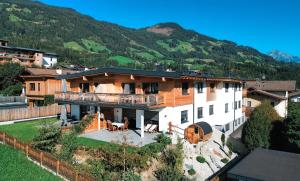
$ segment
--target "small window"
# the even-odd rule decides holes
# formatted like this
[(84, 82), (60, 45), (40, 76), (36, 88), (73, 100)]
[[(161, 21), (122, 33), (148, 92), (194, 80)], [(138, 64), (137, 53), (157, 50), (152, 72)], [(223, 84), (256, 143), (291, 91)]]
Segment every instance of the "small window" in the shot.
[(123, 93), (124, 94), (135, 94), (135, 83), (122, 83)]
[(214, 109), (213, 105), (210, 105), (209, 108), (209, 115), (213, 115), (214, 113)]
[(227, 131), (231, 128), (230, 127), (229, 123), (225, 125), (225, 131)]
[(225, 106), (225, 113), (228, 113), (229, 109), (228, 111), (228, 103), (226, 103)]
[(181, 124), (188, 122), (188, 112), (186, 109), (185, 111), (181, 111)]
[(236, 100), (234, 103), (234, 109), (237, 109), (237, 106), (238, 102)]
[(210, 92), (215, 92), (215, 84), (214, 83), (210, 83)]
[(203, 93), (203, 89), (204, 85), (203, 82), (199, 82), (198, 81), (197, 86), (198, 93)]
[(35, 83), (30, 83), (30, 91), (35, 91)]
[(238, 125), (240, 125), (240, 118), (238, 118)]
[(144, 94), (158, 94), (158, 84), (157, 82), (153, 82), (151, 83), (143, 83), (142, 86)]
[(199, 133), (199, 128), (197, 127), (194, 128), (194, 133), (197, 134)]
[(203, 118), (203, 107), (198, 107), (198, 119)]
[(225, 92), (228, 92), (229, 90), (229, 83), (225, 83)]
[(187, 82), (183, 82), (182, 85), (182, 95), (188, 95), (189, 94), (188, 91), (189, 87), (189, 83)]
[(238, 101), (238, 108), (241, 108), (241, 101)]
[(251, 101), (247, 101), (247, 107), (252, 107), (252, 102)]
[(237, 120), (235, 120), (234, 123), (235, 126), (237, 126)]
[(40, 83), (38, 83), (38, 91), (40, 91)]

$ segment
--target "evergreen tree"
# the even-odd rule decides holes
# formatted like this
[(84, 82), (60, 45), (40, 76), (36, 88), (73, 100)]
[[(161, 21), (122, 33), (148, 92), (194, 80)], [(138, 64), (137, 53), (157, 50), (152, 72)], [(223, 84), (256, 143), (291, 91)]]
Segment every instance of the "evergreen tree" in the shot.
[(295, 152), (300, 153), (300, 107), (294, 103), (289, 103), (289, 107), (288, 118), (287, 118), (285, 123), (286, 131), (286, 135), (289, 145), (289, 150)]

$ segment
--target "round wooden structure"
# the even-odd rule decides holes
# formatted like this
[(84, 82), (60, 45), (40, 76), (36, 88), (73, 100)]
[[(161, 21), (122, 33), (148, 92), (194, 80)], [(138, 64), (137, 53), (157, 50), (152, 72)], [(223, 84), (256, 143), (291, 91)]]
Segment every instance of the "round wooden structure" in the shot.
[(206, 141), (211, 138), (212, 134), (212, 128), (208, 123), (204, 122), (200, 122), (193, 124), (189, 126), (185, 129), (184, 134), (185, 139), (186, 139), (192, 144), (196, 144), (200, 141)]

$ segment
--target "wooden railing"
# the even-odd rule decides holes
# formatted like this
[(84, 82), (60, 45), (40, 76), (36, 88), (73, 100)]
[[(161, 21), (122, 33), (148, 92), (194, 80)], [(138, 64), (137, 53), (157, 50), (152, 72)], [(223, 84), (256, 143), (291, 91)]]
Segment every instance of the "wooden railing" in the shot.
[(9, 135), (3, 132), (0, 132), (0, 141), (1, 143), (9, 145), (15, 149), (22, 151), (27, 157), (36, 162), (40, 165), (47, 168), (52, 171), (57, 175), (61, 176), (68, 180), (81, 181), (95, 181), (97, 180), (93, 177), (85, 173), (79, 172), (76, 170), (70, 165), (64, 162), (59, 160), (50, 154), (46, 152), (38, 150), (34, 148), (29, 144), (24, 143)]
[(116, 104), (135, 105), (139, 105), (152, 106), (159, 105), (164, 103), (164, 99), (163, 96), (161, 96), (153, 94), (146, 95), (142, 94), (122, 94), (100, 93), (85, 93), (65, 92), (66, 93), (60, 92), (56, 92), (55, 95), (55, 100), (58, 102), (62, 101), (67, 102), (82, 102), (99, 103)]

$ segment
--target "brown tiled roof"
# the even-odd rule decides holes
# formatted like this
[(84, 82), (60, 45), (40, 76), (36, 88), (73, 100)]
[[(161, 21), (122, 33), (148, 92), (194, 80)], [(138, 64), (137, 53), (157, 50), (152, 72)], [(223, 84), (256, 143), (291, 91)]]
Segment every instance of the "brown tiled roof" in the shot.
[(296, 91), (291, 93), (290, 92), (288, 96), (291, 97), (300, 95), (300, 90), (298, 90)]
[[(30, 75), (23, 75), (23, 77), (33, 76), (40, 77), (55, 77), (61, 75), (57, 72), (59, 71), (55, 69), (50, 69), (34, 68), (28, 68), (24, 71), (26, 72)], [(63, 71), (62, 69), (62, 75), (74, 73), (77, 71), (69, 70), (64, 69)]]
[(292, 91), (296, 90), (296, 81), (292, 80), (288, 81), (246, 81), (245, 86), (247, 88), (252, 88), (267, 91)]
[(253, 90), (247, 92), (250, 93), (256, 93), (264, 95), (270, 97), (277, 99), (283, 100), (288, 99), (286, 97), (282, 96), (276, 94), (261, 90), (257, 89), (253, 89)]

